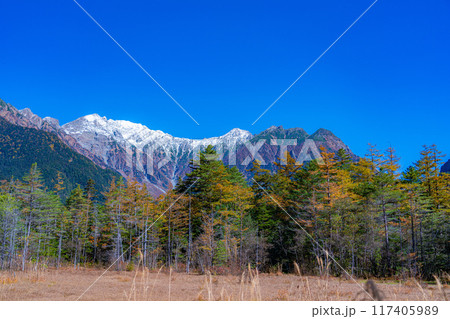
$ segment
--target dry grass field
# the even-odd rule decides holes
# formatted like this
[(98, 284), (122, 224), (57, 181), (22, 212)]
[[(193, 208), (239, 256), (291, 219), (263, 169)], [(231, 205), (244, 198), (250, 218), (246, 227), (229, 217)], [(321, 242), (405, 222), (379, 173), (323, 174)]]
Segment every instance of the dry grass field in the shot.
[[(207, 275), (178, 273), (165, 270), (151, 272), (146, 270), (135, 271), (131, 272), (110, 270), (84, 294), (81, 300), (212, 300), (256, 300), (281, 301), (322, 300), (332, 301), (339, 300), (370, 300), (356, 283), (351, 280), (335, 278), (301, 276), (282, 274), (261, 274), (245, 272), (242, 276), (222, 275)], [(103, 270), (93, 269), (61, 269), (29, 272), (0, 272), (0, 300), (75, 300), (102, 274)], [(422, 283), (411, 279), (404, 282), (376, 282), (375, 294), (380, 294), (383, 300), (401, 300), (405, 301), (420, 300), (446, 300), (450, 293), (448, 285)], [(364, 280), (359, 280), (360, 285), (369, 288)]]

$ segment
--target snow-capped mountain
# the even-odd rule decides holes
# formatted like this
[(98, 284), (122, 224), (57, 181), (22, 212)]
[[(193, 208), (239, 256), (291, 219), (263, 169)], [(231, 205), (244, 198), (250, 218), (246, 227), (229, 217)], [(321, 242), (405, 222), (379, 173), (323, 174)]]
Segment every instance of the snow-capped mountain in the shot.
[(72, 122), (63, 125), (62, 128), (66, 133), (76, 138), (86, 148), (92, 148), (96, 140), (100, 140), (104, 138), (115, 141), (124, 146), (133, 146), (142, 150), (146, 147), (151, 146), (161, 149), (168, 152), (191, 149), (191, 150), (209, 145), (216, 146), (220, 144), (227, 146), (237, 143), (242, 143), (252, 138), (252, 133), (236, 128), (222, 136), (202, 139), (178, 138), (158, 130), (152, 130), (144, 125), (122, 120), (116, 120), (108, 119), (97, 114), (92, 114), (80, 118)]
[(142, 124), (134, 123), (128, 121), (108, 119), (97, 114), (91, 114), (61, 126), (63, 131), (77, 140), (78, 144), (97, 157), (103, 159), (103, 164), (118, 171), (124, 176), (136, 178), (141, 181), (149, 183), (156, 193), (165, 191), (176, 183), (177, 179), (186, 173), (190, 160), (194, 159), (199, 150), (204, 149), (210, 144), (219, 150), (228, 151), (248, 141), (253, 137), (250, 132), (235, 128), (223, 136), (201, 139), (192, 139), (176, 137), (158, 130), (152, 130)]

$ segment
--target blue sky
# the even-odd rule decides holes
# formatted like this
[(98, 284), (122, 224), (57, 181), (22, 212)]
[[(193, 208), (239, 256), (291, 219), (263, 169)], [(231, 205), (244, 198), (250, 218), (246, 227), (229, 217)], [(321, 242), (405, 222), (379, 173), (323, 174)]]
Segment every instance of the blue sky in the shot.
[(179, 137), (200, 138), (221, 135), (236, 127), (257, 133), (273, 125), (304, 128), (309, 134), (322, 127), (331, 130), (360, 155), (364, 154), (368, 143), (378, 144), (379, 148), (395, 147), (405, 166), (416, 160), (423, 144), (435, 144), (450, 157), (448, 130), (450, 98), (450, 2), (446, 0), (414, 1), (380, 1), (265, 115), (252, 127), (253, 122), (342, 32), (374, 1), (370, 0), (264, 1), (203, 1), (79, 0), (80, 4), (183, 105), (198, 122), (199, 127), (184, 113), (70, 0), (36, 1), (1, 1), (0, 98), (20, 108), (29, 107), (39, 116), (52, 116), (65, 123), (87, 114), (96, 113), (115, 119), (123, 119), (141, 123)]

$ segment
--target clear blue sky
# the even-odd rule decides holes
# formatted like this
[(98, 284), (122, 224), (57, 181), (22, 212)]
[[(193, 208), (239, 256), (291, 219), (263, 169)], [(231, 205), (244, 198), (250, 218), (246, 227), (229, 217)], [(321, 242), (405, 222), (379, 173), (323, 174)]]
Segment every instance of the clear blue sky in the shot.
[(40, 116), (52, 116), (64, 123), (87, 114), (98, 113), (109, 118), (130, 120), (181, 137), (199, 138), (222, 135), (236, 126), (257, 133), (272, 125), (303, 128), (310, 133), (321, 127), (330, 129), (358, 154), (363, 155), (369, 142), (385, 149), (391, 145), (397, 149), (404, 166), (416, 160), (422, 145), (434, 143), (450, 157), (448, 130), (450, 110), (450, 4), (449, 0), (407, 1), (380, 0), (255, 126), (250, 125), (374, 0), (256, 1), (211, 1), (77, 0), (89, 11), (191, 114), (200, 123), (199, 127), (185, 114), (70, 0), (41, 0), (1, 1), (0, 98), (20, 108), (29, 107)]

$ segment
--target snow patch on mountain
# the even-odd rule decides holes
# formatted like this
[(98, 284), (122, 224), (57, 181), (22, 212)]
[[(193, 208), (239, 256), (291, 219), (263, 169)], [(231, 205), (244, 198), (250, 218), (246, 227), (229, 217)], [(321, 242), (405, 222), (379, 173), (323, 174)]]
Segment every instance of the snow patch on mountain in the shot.
[(72, 122), (63, 125), (62, 128), (66, 134), (73, 136), (81, 145), (91, 152), (96, 153), (104, 159), (106, 164), (108, 160), (108, 149), (112, 147), (114, 143), (118, 143), (121, 147), (128, 148), (132, 147), (142, 151), (145, 149), (158, 150), (162, 150), (166, 155), (170, 154), (177, 158), (181, 155), (195, 151), (210, 145), (219, 147), (223, 149), (230, 149), (235, 145), (244, 143), (252, 138), (252, 134), (250, 132), (236, 128), (222, 136), (202, 139), (193, 139), (176, 137), (158, 130), (152, 130), (144, 125), (123, 120), (116, 120), (108, 119), (97, 114), (90, 114), (82, 117)]

